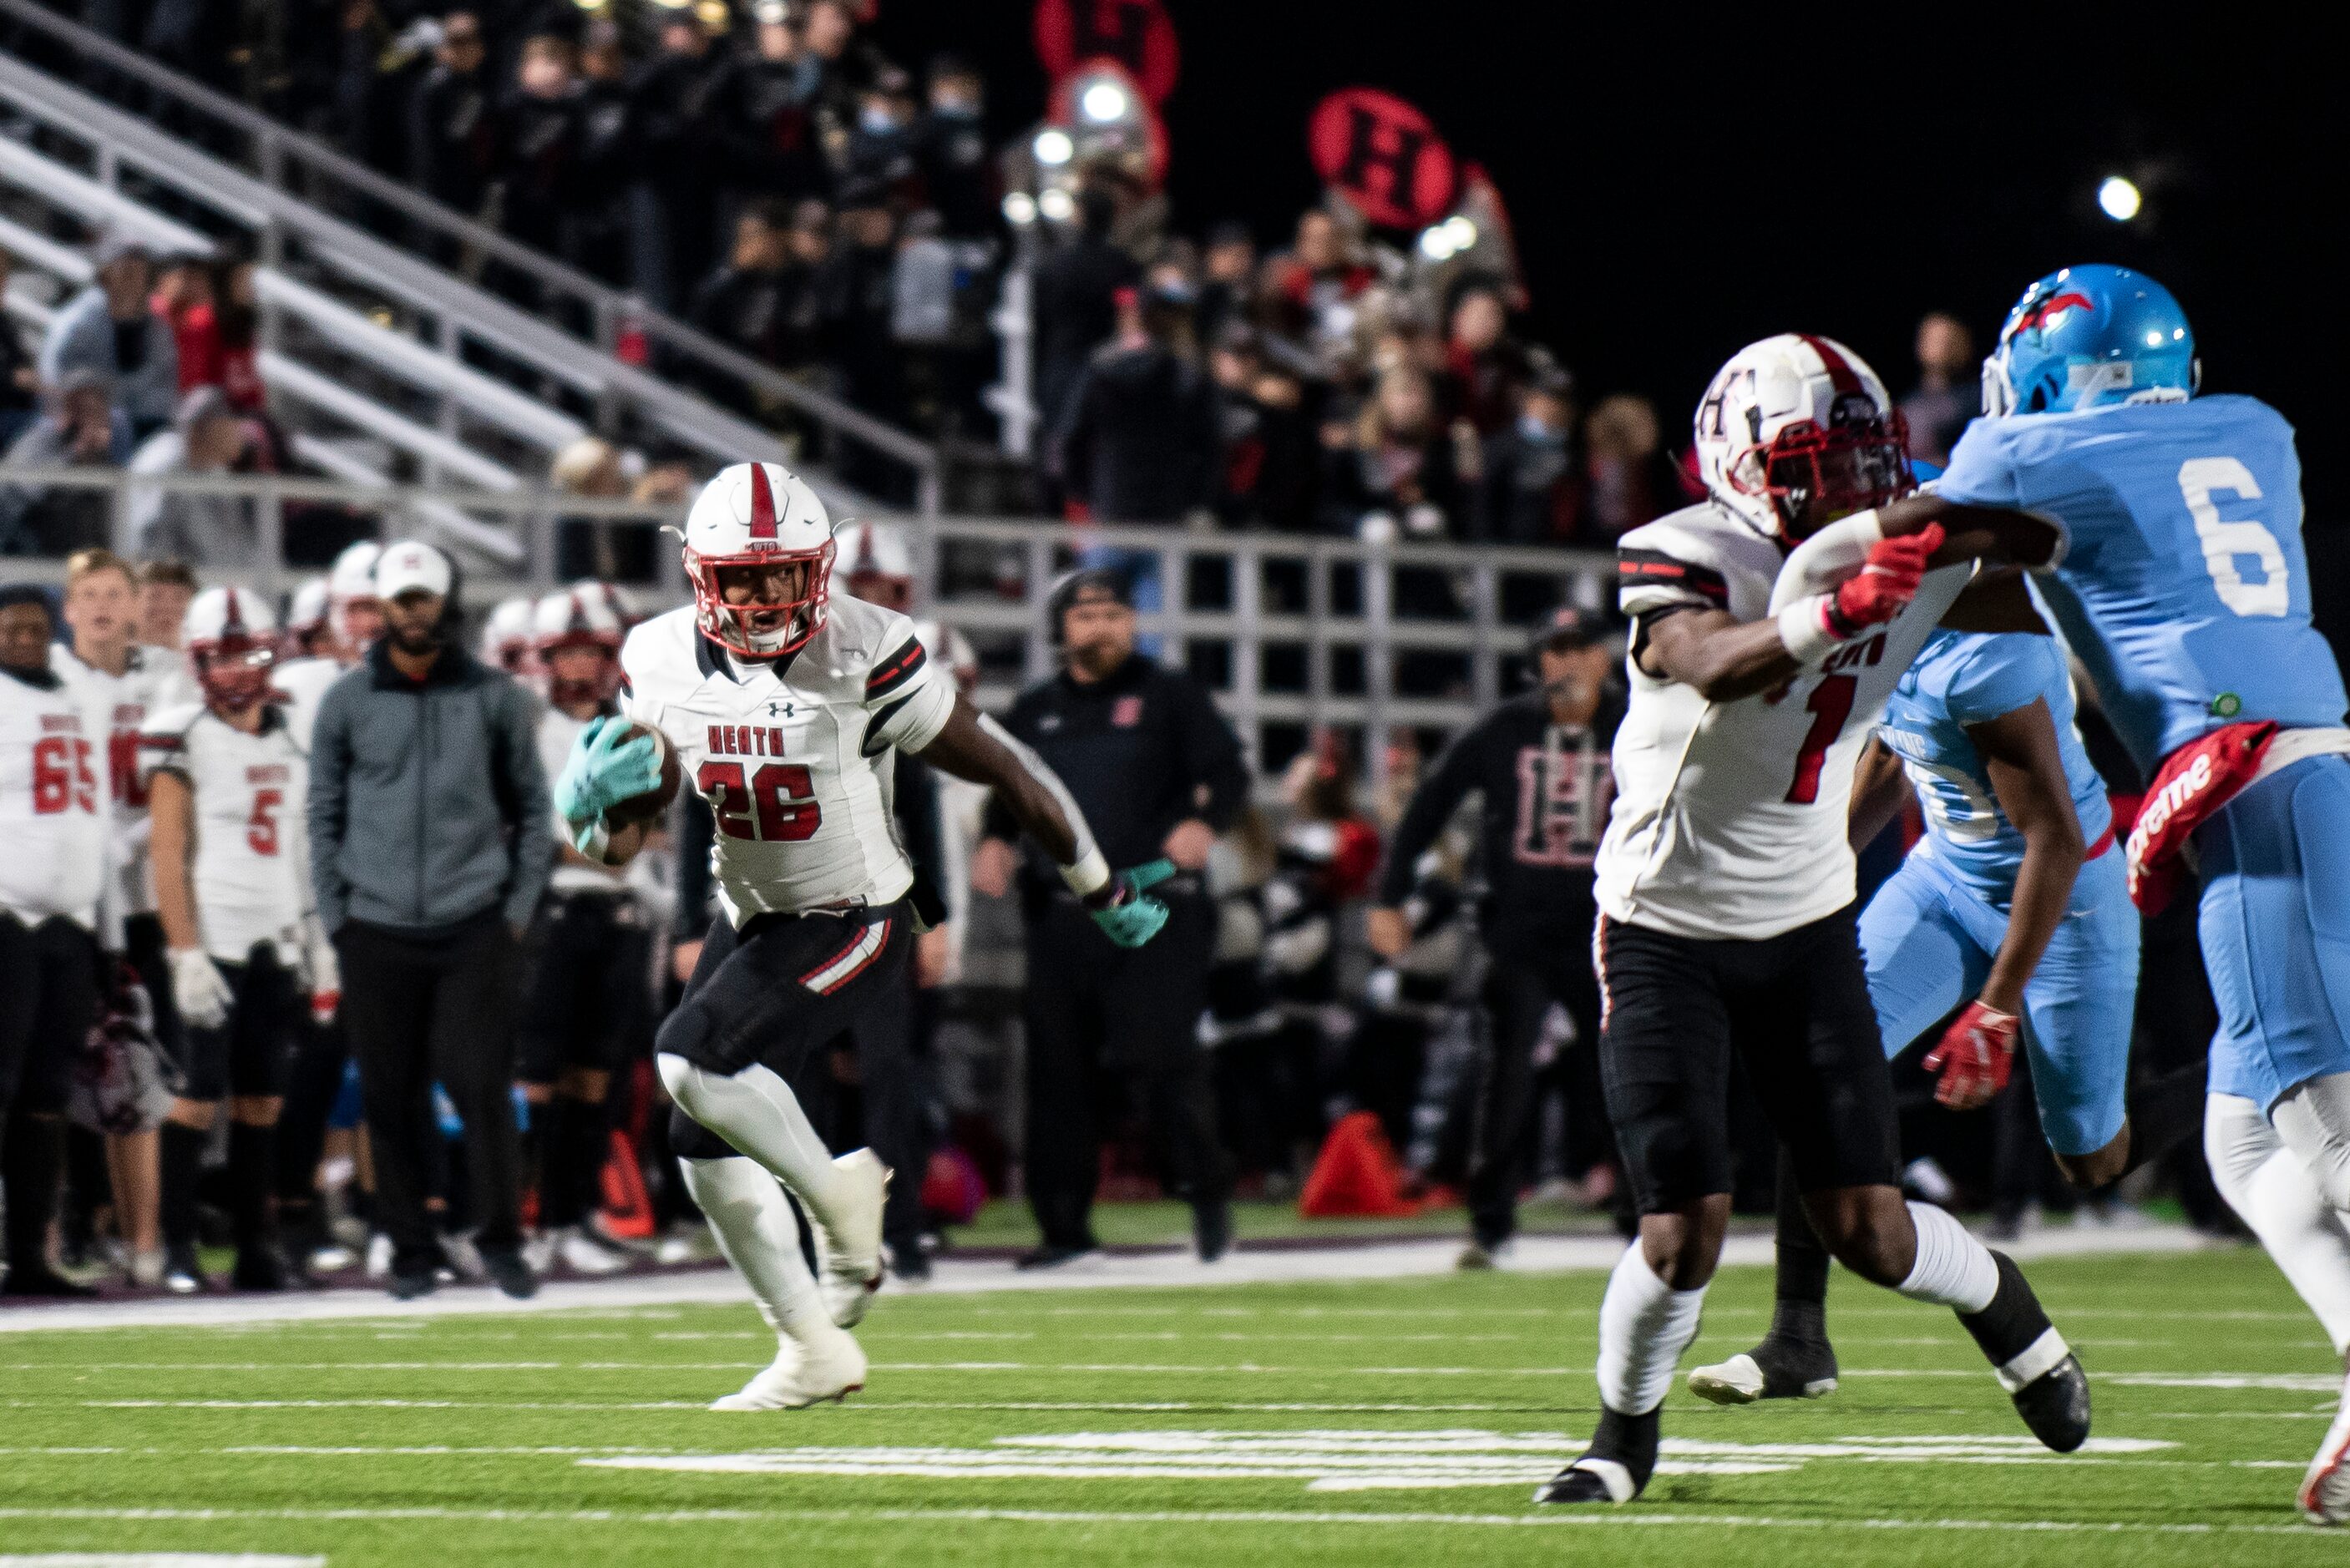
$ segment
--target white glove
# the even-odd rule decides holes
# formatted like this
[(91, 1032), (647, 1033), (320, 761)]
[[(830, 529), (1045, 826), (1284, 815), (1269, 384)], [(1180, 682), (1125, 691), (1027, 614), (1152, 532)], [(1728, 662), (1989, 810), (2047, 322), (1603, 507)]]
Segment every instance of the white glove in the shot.
[(336, 950), (321, 931), (316, 929), (314, 921), (305, 941), (305, 963), (314, 1020), (321, 1024), (331, 1023), (338, 1010), (340, 996), (339, 965)]
[(234, 997), (227, 983), (210, 957), (201, 950), (174, 950), (169, 953), (174, 1001), (183, 1022), (195, 1028), (209, 1030), (220, 1028), (226, 1023)]

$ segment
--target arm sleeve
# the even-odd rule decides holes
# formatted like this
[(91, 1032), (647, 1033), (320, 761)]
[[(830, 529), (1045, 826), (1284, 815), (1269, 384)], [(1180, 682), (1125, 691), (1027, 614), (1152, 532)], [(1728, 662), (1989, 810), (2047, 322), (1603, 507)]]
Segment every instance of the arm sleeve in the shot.
[(348, 918), (349, 886), (339, 869), (347, 820), (349, 750), (346, 703), (339, 690), (331, 687), (321, 701), (314, 725), (307, 811), (312, 884), (317, 917), (322, 927), (331, 937)]
[(900, 837), (919, 883), (927, 887), (939, 902), (941, 924), (952, 918), (953, 910), (946, 894), (951, 879), (944, 851), (945, 837), (939, 784), (935, 771), (916, 758), (900, 757), (897, 763), (894, 808)]
[(677, 940), (702, 940), (709, 928), (712, 890), (712, 858), (715, 836), (714, 815), (706, 800), (690, 790), (681, 791), (682, 810), (679, 825), (677, 898), (672, 931)]
[(2027, 706), (2045, 695), (2052, 684), (2066, 676), (2052, 638), (2027, 634), (2005, 634), (1984, 639), (1952, 675), (1943, 699), (1953, 720), (1962, 725), (1986, 722)]
[(1461, 734), (1441, 753), (1430, 773), (1421, 780), (1395, 829), (1376, 884), (1377, 902), (1385, 907), (1399, 907), (1408, 899), (1416, 878), (1414, 867), (1477, 784), (1474, 758), (1489, 742), (1487, 724), (1481, 722)]
[(1249, 802), (1250, 779), (1241, 742), (1206, 691), (1189, 679), (1178, 678), (1172, 684), (1179, 689), (1175, 710), (1180, 753), (1191, 763), (1191, 808), (1183, 815), (1199, 817), (1220, 835), (1229, 829)]
[(520, 687), (507, 681), (501, 691), (497, 742), (504, 752), (502, 764), (513, 788), (509, 878), (504, 913), (510, 925), (524, 926), (533, 918), (550, 877), (556, 850), (549, 785), (537, 753), (531, 706)]
[(867, 679), (864, 701), (869, 717), (863, 749), (869, 757), (889, 747), (917, 753), (937, 737), (952, 713), (956, 691), (947, 672), (931, 659), (910, 623), (898, 617), (882, 645), (889, 650), (875, 662)]

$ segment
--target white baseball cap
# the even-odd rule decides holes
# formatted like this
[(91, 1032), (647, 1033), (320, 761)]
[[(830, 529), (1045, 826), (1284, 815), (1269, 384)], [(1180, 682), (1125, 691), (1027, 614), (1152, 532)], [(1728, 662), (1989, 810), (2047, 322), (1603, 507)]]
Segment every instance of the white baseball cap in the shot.
[(420, 590), (439, 597), (446, 597), (452, 585), (452, 568), (447, 557), (436, 548), (421, 541), (408, 540), (387, 546), (375, 566), (375, 591), (380, 599), (393, 600), (404, 592)]

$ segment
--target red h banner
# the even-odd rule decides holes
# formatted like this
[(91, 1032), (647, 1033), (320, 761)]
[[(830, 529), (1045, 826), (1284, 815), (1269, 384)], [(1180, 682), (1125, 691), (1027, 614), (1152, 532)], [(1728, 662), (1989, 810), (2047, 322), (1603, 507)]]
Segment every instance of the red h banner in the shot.
[(1426, 115), (1405, 100), (1378, 89), (1353, 87), (1329, 95), (1313, 112), (1308, 127), (1310, 155), (1320, 176), (1356, 205), (1372, 224), (1393, 228), (1423, 228), (1451, 212), (1461, 194), (1461, 172), (1456, 159)]
[(1035, 38), (1041, 61), (1056, 86), (1090, 60), (1109, 59), (1123, 67), (1154, 106), (1162, 105), (1175, 88), (1180, 71), (1180, 47), (1174, 25), (1159, 0), (1038, 0), (1034, 16)]

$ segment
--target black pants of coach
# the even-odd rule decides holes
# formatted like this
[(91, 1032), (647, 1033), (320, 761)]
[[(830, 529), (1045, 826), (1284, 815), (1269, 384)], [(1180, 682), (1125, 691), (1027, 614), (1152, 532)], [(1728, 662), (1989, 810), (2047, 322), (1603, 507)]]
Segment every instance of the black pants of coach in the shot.
[[(1517, 1195), (1528, 1179), (1540, 1135), (1539, 1107), (1546, 1080), (1558, 1081), (1565, 1090), (1569, 1168), (1579, 1160), (1585, 1168), (1613, 1153), (1598, 1067), (1600, 1006), (1597, 981), (1586, 957), (1586, 943), (1540, 955), (1493, 953), (1483, 990), (1488, 1028), (1477, 1089), (1466, 1194), (1474, 1235), (1488, 1246), (1508, 1239), (1515, 1231)], [(1547, 1072), (1534, 1062), (1546, 1018), (1554, 1002), (1565, 1010), (1575, 1027), (1575, 1043), (1553, 1069)]]
[(7, 1256), (12, 1269), (36, 1272), (46, 1265), (47, 1233), (55, 1215), (64, 1159), (64, 1116), (73, 1064), (99, 1007), (99, 954), (93, 934), (68, 919), (54, 917), (28, 929), (15, 915), (0, 911), (0, 1185), (5, 1189)]
[(478, 1224), (473, 1241), (483, 1250), (512, 1249), (519, 1244), (519, 1161), (511, 1090), (515, 1062), (511, 1019), (515, 963), (515, 939), (494, 909), (446, 932), (419, 937), (349, 920), (336, 935), (343, 981), (343, 1021), (359, 1068), (375, 1178), (378, 1220), (393, 1242), (396, 1270), (436, 1264), (442, 1254), (425, 1204), (437, 1131), (430, 1091), (436, 1081), (444, 1088), (463, 1124), (468, 1184)]
[(1029, 917), (1026, 949), (1026, 1181), (1039, 1229), (1047, 1246), (1091, 1246), (1090, 1212), (1098, 1180), (1097, 1107), (1104, 1069), (1123, 1073), (1150, 1123), (1172, 1194), (1196, 1203), (1222, 1201), (1228, 1194), (1229, 1176), (1215, 1130), (1210, 1060), (1197, 1035), (1215, 937), (1214, 904), (1188, 877), (1161, 888), (1170, 919), (1152, 942), (1134, 950), (1115, 947), (1074, 898), (1057, 894)]

